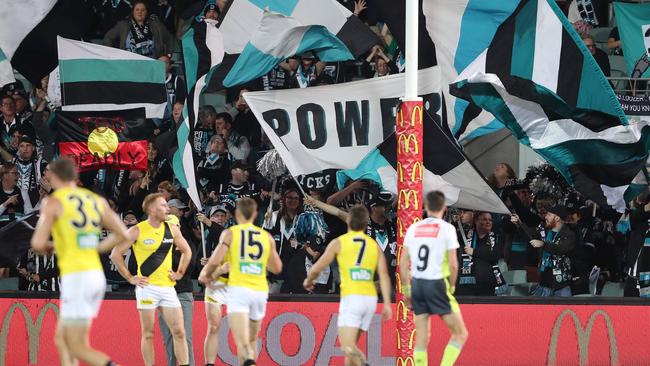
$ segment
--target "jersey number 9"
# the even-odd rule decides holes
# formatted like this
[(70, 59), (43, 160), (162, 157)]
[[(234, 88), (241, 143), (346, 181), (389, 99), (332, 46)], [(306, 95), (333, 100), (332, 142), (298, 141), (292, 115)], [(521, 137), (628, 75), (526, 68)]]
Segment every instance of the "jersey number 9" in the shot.
[[(241, 239), (242, 241), (240, 247), (240, 259), (245, 260), (246, 258), (246, 252), (248, 252), (248, 256), (250, 259), (255, 261), (260, 259), (263, 254), (263, 244), (258, 240), (256, 240), (256, 236), (260, 235), (260, 231), (249, 231), (241, 230)], [(248, 251), (246, 247), (257, 247), (256, 254), (254, 254), (252, 250)]]
[(423, 272), (421, 271), (425, 271), (428, 266), (428, 259), (430, 250), (428, 246), (422, 244), (418, 250), (418, 256), (419, 262), (416, 267), (418, 271)]

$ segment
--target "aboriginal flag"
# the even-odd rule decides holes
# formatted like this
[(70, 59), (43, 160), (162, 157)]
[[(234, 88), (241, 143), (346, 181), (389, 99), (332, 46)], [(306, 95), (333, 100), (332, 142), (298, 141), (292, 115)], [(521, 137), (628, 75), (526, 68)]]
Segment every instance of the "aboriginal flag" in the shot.
[(153, 135), (152, 128), (145, 122), (145, 108), (124, 110), (85, 112), (69, 112), (57, 111), (55, 119), (57, 134), (57, 144), (60, 156), (66, 156), (75, 160), (80, 172), (95, 170), (104, 168), (118, 170), (147, 170), (147, 138)]

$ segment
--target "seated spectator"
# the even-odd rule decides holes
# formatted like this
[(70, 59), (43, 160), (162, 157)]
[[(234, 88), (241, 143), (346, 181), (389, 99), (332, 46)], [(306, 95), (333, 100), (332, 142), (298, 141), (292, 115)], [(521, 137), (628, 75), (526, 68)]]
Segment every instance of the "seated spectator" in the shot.
[(209, 215), (207, 216), (201, 213), (197, 213), (197, 220), (203, 223), (207, 231), (206, 239), (206, 256), (201, 259), (201, 265), (204, 266), (207, 262), (207, 260), (216, 248), (221, 233), (224, 229), (226, 224), (230, 218), (230, 214), (224, 205), (217, 205), (210, 208)]
[(29, 102), (29, 96), (22, 82), (17, 80), (15, 82), (5, 85), (3, 89), (7, 95), (11, 96), (15, 100), (16, 115), (18, 116), (18, 120), (22, 123), (26, 122), (30, 122), (32, 117), (32, 113)]
[(60, 284), (59, 275), (59, 270), (57, 264), (56, 257), (53, 252), (48, 252), (40, 254), (36, 253), (30, 248), (19, 262), (18, 269), (19, 274), (28, 281), (27, 291), (38, 292), (50, 292), (59, 291)]
[(2, 189), (0, 192), (0, 228), (9, 222), (13, 221), (17, 218), (22, 217), (24, 213), (24, 201), (19, 188), (18, 187), (19, 173), (15, 164), (11, 163), (5, 163), (0, 168), (0, 184), (2, 185)]
[(148, 144), (148, 159), (149, 163), (148, 168), (148, 175), (151, 181), (151, 186), (156, 187), (163, 181), (173, 181), (173, 170), (170, 161), (164, 154), (160, 153), (156, 144), (150, 141)]
[(207, 155), (197, 164), (197, 170), (200, 186), (209, 192), (217, 189), (219, 185), (226, 184), (230, 181), (230, 168), (232, 160), (232, 156), (228, 153), (224, 138), (220, 135), (214, 135), (210, 140)]
[[(362, 74), (367, 78), (379, 77), (398, 73), (399, 71), (397, 67), (384, 52), (382, 47), (376, 44), (368, 56), (364, 61), (362, 65)], [(373, 61), (375, 66), (374, 71), (370, 64), (371, 61)]]
[(597, 48), (592, 37), (589, 35), (583, 35), (582, 39), (585, 45), (588, 49), (596, 61), (606, 77), (611, 76), (611, 71), (609, 59), (607, 54), (603, 51)]
[(614, 27), (610, 32), (610, 34), (607, 43), (607, 47), (610, 51), (610, 54), (615, 55), (623, 55), (622, 43), (621, 42), (618, 27)]
[(232, 200), (233, 202), (242, 197), (250, 197), (259, 200), (261, 191), (260, 190), (255, 183), (249, 181), (250, 174), (248, 173), (249, 167), (241, 162), (233, 162), (231, 165), (231, 180), (226, 184), (220, 184), (215, 191), (210, 192), (211, 199), (217, 198), (219, 203), (225, 203), (224, 200)]
[(216, 132), (224, 137), (229, 152), (233, 160), (246, 163), (251, 151), (251, 146), (247, 137), (243, 136), (233, 128), (233, 121), (231, 116), (227, 113), (220, 113), (216, 123)]
[(536, 296), (557, 296), (566, 297), (572, 295), (571, 288), (572, 273), (571, 262), (569, 255), (575, 246), (576, 238), (575, 233), (564, 223), (568, 213), (565, 207), (560, 205), (556, 205), (548, 209), (545, 218), (545, 226), (546, 232), (542, 239), (535, 239), (530, 242), (533, 247), (538, 248), (542, 248), (542, 260), (540, 264), (540, 268), (541, 278), (539, 284), (532, 294)]
[(462, 266), (459, 271), (459, 283), (457, 289), (456, 294), (460, 296), (494, 296), (497, 285), (497, 280), (494, 267), (497, 266), (499, 260), (503, 255), (503, 247), (501, 239), (492, 230), (492, 214), (487, 212), (479, 212), (474, 219), (474, 229), (469, 231), (467, 238), (467, 243), (463, 243), (459, 249), (460, 258), (459, 262)]
[(165, 26), (155, 15), (151, 16), (149, 12), (147, 2), (143, 0), (136, 0), (132, 2), (133, 9), (130, 16), (126, 19), (120, 21), (110, 30), (104, 35), (104, 45), (123, 49), (134, 53), (153, 58), (158, 58), (163, 55), (171, 54), (176, 47), (176, 41), (173, 36), (165, 27)]
[(210, 139), (215, 133), (217, 113), (213, 106), (206, 105), (199, 108), (198, 117), (198, 122), (194, 130), (194, 133), (192, 145), (195, 155), (201, 157), (205, 156)]
[(0, 111), (2, 114), (0, 117), (0, 141), (4, 147), (10, 146), (12, 137), (15, 131), (20, 131), (22, 135), (27, 135), (34, 136), (34, 130), (30, 121), (21, 121), (16, 112), (16, 107), (14, 99), (11, 96), (5, 95), (0, 97), (1, 107)]
[(18, 152), (13, 162), (16, 166), (19, 173), (20, 173), (18, 185), (25, 204), (25, 214), (32, 212), (40, 207), (42, 178), (46, 170), (47, 162), (42, 159), (37, 155), (35, 147), (35, 142), (31, 136), (27, 135), (23, 135), (20, 142)]
[(243, 94), (251, 90), (247, 88), (242, 88), (239, 92), (239, 96), (236, 104), (236, 108), (238, 112), (234, 119), (233, 124), (234, 130), (238, 131), (240, 135), (245, 136), (252, 147), (257, 147), (260, 145), (262, 132), (261, 127), (254, 114), (250, 109), (243, 96)]

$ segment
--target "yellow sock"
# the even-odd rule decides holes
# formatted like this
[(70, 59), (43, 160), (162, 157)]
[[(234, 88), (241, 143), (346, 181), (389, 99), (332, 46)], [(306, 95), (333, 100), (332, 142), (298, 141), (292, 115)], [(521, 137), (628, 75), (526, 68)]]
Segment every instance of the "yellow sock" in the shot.
[(441, 366), (453, 366), (455, 362), (459, 356), (461, 352), (462, 345), (455, 342), (449, 342), (444, 351), (443, 357), (441, 362)]
[(427, 351), (425, 350), (421, 350), (415, 349), (414, 352), (414, 356), (415, 366), (428, 366), (428, 360)]

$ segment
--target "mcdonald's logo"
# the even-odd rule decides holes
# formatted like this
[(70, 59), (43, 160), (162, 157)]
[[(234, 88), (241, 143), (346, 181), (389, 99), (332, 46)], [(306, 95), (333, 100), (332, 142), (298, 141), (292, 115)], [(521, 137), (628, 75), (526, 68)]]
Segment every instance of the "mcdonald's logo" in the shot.
[(415, 126), (416, 122), (422, 125), (422, 118), (423, 112), (422, 107), (421, 105), (417, 105), (413, 108), (411, 118), (411, 126)]
[(401, 299), (397, 304), (396, 308), (397, 312), (398, 320), (402, 322), (403, 322), (407, 321), (408, 317), (408, 309), (405, 302)]
[(413, 201), (413, 205), (414, 209), (419, 209), (420, 205), (419, 206), (418, 191), (411, 189), (409, 190), (400, 190), (398, 196), (398, 208), (409, 208), (411, 200)]
[(417, 161), (413, 164), (413, 167), (411, 173), (411, 181), (415, 183), (417, 177), (420, 180), (424, 179), (423, 178), (423, 171), (424, 169), (422, 163), (423, 162)]
[(398, 217), (397, 219), (398, 235), (399, 238), (403, 238), (405, 234), (404, 227), (403, 229), (403, 224), (400, 218)]
[(615, 328), (608, 314), (602, 310), (596, 310), (590, 316), (587, 322), (586, 328), (583, 328), (579, 318), (574, 311), (570, 309), (565, 309), (558, 317), (555, 322), (552, 332), (548, 355), (548, 364), (552, 366), (556, 365), (558, 340), (560, 335), (561, 327), (565, 318), (569, 315), (573, 322), (575, 327), (578, 344), (580, 366), (585, 366), (589, 364), (589, 344), (595, 321), (597, 320), (598, 316), (602, 316), (606, 324), (610, 350), (610, 364), (615, 365), (619, 365), (618, 349), (616, 339)]
[(404, 180), (403, 175), (403, 167), (401, 163), (399, 162), (397, 162), (397, 168), (398, 178), (399, 182), (403, 182)]
[(415, 366), (415, 362), (413, 357), (411, 356), (404, 358), (402, 356), (398, 356), (396, 360), (396, 366)]
[(28, 341), (29, 364), (38, 364), (38, 354), (40, 342), (39, 342), (41, 330), (47, 310), (51, 308), (58, 319), (59, 311), (57, 304), (49, 302), (40, 309), (35, 321), (24, 304), (20, 303), (15, 303), (10, 307), (5, 315), (0, 332), (0, 366), (6, 365), (7, 344), (7, 340), (13, 316), (17, 309), (22, 311), (25, 322), (25, 327), (27, 331)]
[(413, 144), (413, 152), (418, 155), (419, 151), (419, 144), (417, 140), (417, 136), (412, 133), (410, 134), (400, 134), (398, 138), (398, 152), (403, 153), (409, 153), (411, 150), (411, 141)]

